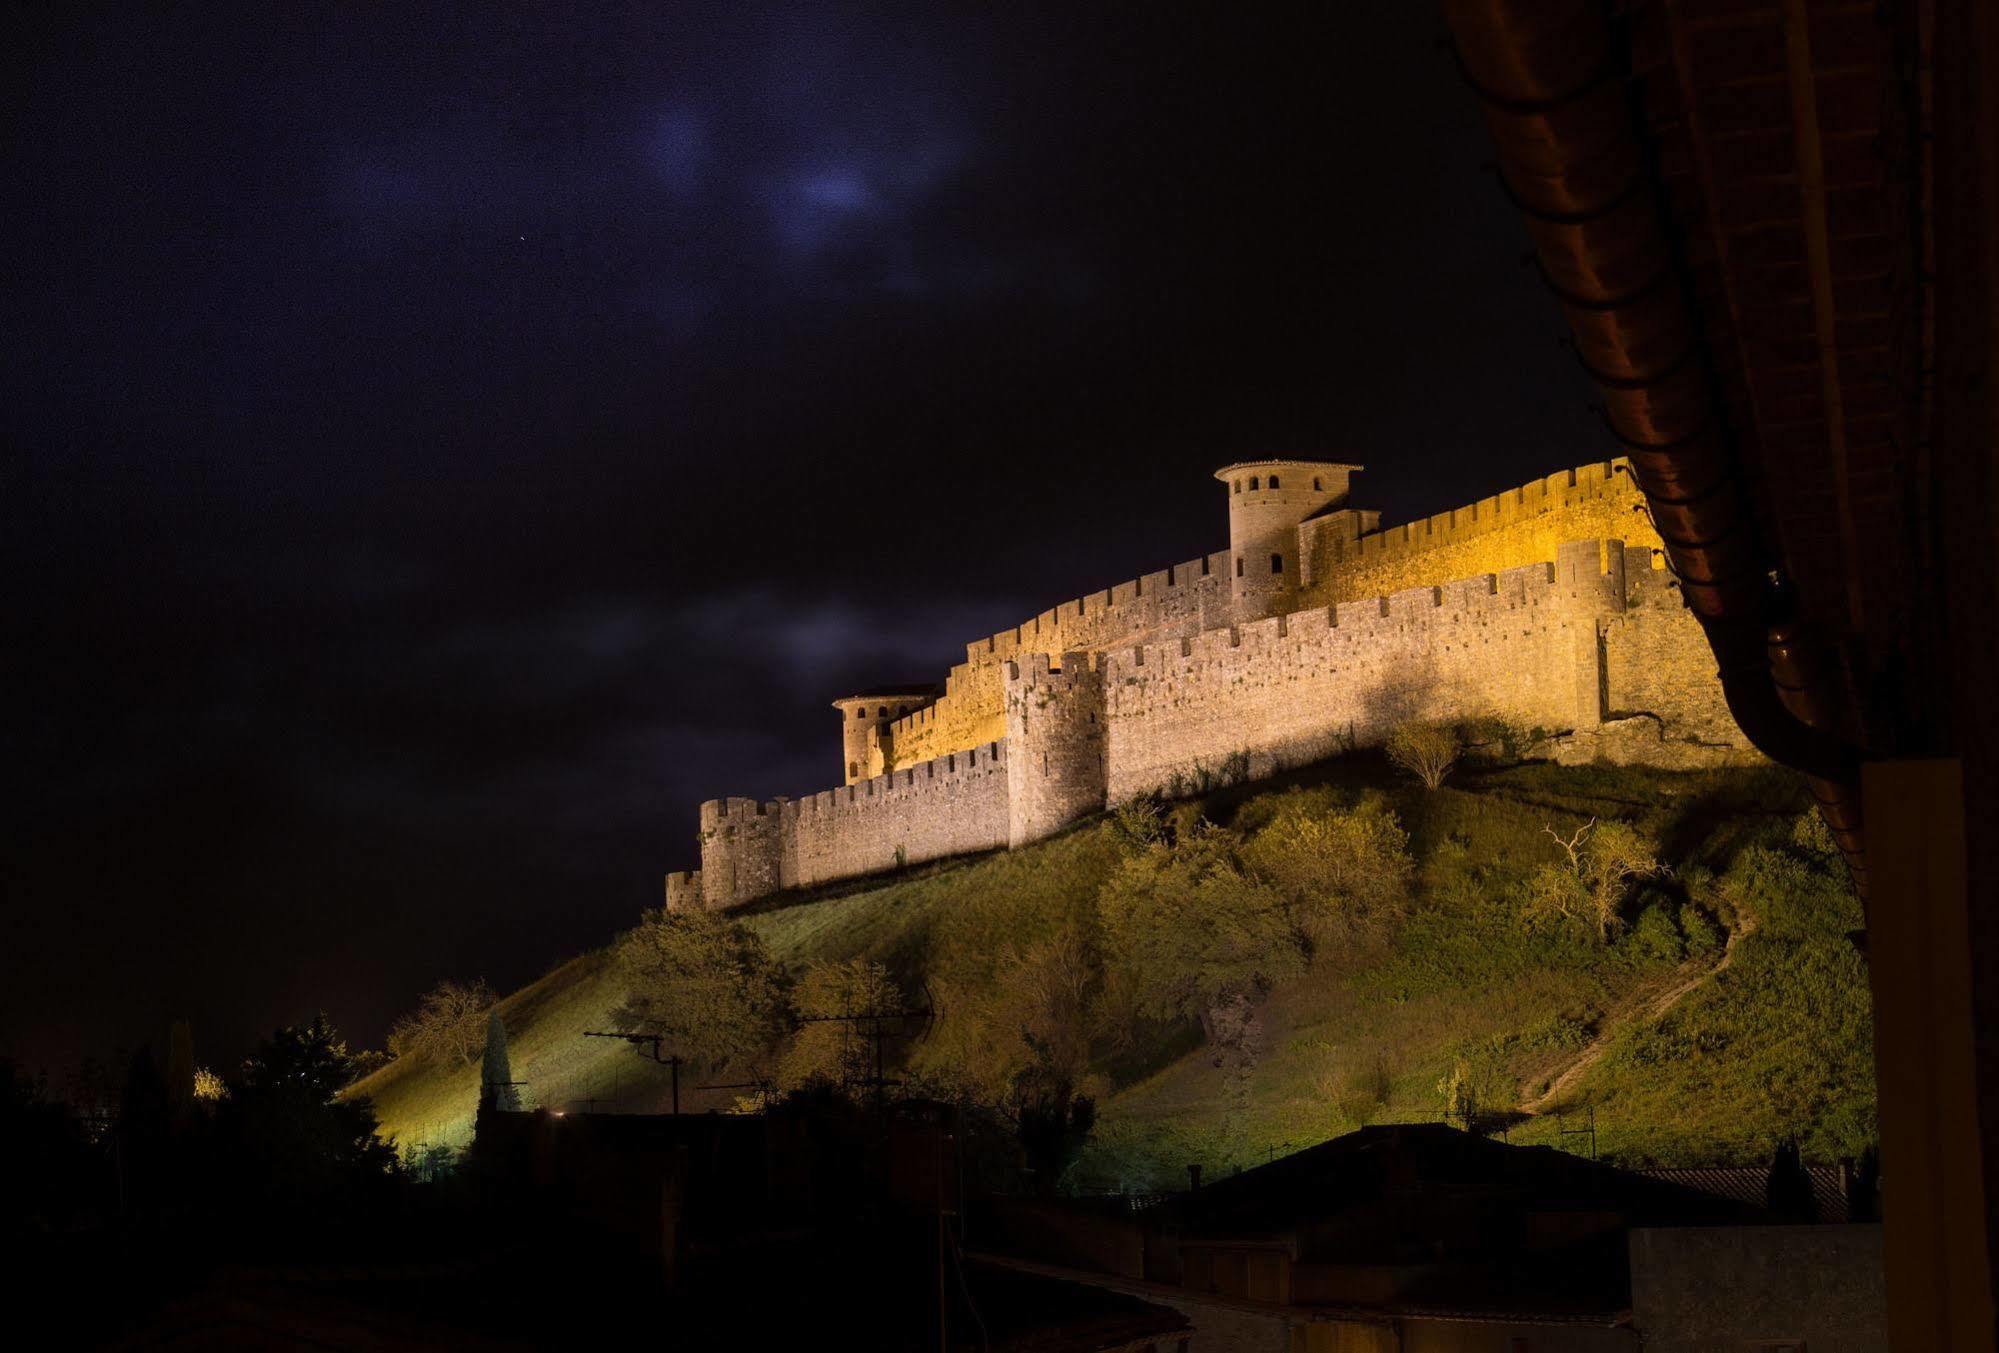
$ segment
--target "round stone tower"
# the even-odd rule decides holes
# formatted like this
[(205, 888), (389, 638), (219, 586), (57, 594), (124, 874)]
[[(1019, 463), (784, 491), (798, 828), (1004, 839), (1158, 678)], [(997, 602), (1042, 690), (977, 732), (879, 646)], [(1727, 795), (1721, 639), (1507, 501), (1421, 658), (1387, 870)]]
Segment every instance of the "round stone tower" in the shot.
[(1058, 668), (1047, 654), (1024, 655), (1004, 665), (1009, 823), (1009, 846), (1017, 846), (1050, 836), (1076, 820), (1105, 808), (1107, 785), (1104, 679), (1093, 655), (1073, 651), (1060, 656)]
[(891, 754), (889, 727), (897, 719), (933, 703), (938, 695), (935, 686), (879, 688), (834, 700), (833, 706), (840, 711), (842, 720), (843, 784), (853, 784), (882, 773), (887, 759)]
[(1242, 623), (1293, 610), (1300, 582), (1299, 525), (1313, 516), (1345, 506), (1351, 475), (1364, 467), (1349, 464), (1293, 459), (1267, 459), (1230, 464), (1215, 474), (1225, 487), (1229, 503), (1231, 595), (1235, 622)]

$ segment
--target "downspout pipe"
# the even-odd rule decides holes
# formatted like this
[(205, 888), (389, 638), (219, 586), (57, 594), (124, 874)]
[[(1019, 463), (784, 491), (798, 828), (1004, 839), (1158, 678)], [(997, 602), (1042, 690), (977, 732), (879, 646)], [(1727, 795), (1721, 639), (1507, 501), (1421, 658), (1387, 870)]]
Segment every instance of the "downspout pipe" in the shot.
[(1726, 415), (1626, 89), (1624, 55), (1599, 0), (1444, 0), (1464, 76), (1477, 92), (1498, 156), (1502, 186), (1527, 221), (1541, 275), (1564, 309), (1579, 359), (1602, 394), (1606, 422), (1626, 452), (1686, 601), (1708, 635), (1729, 710), (1749, 742), (1774, 760), (1804, 773), (1861, 889), (1867, 880), (1858, 789), (1858, 751), (1838, 736), (1837, 685), (1830, 665), (1801, 628), (1778, 562), (1762, 541), (1740, 476)]

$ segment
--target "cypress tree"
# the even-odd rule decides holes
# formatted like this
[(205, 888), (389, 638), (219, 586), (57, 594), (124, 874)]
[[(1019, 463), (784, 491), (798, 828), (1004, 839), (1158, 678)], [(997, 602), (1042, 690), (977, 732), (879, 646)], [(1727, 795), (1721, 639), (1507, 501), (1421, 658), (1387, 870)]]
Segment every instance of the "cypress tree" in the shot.
[(166, 1081), (167, 1099), (170, 1123), (175, 1131), (184, 1131), (192, 1117), (195, 1100), (195, 1073), (190, 1024), (185, 1020), (174, 1020), (170, 1026)]
[(1880, 1165), (1878, 1147), (1870, 1144), (1862, 1155), (1856, 1172), (1849, 1181), (1847, 1197), (1848, 1207), (1848, 1220), (1852, 1222), (1874, 1222), (1880, 1220)]
[(519, 1086), (513, 1084), (504, 1025), (498, 1009), (490, 1010), (482, 1073), (481, 1108), (507, 1112), (519, 1112), (522, 1108)]
[(1778, 1217), (1788, 1221), (1809, 1223), (1818, 1220), (1811, 1179), (1802, 1161), (1800, 1150), (1795, 1139), (1786, 1139), (1777, 1146), (1766, 1181), (1766, 1203), (1770, 1211)]

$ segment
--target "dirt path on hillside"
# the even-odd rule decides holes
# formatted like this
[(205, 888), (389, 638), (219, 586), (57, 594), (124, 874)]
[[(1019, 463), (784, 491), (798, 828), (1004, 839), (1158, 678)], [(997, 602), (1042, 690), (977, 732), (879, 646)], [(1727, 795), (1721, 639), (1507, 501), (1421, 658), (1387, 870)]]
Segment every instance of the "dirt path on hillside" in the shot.
[(1672, 984), (1658, 994), (1643, 994), (1620, 1009), (1609, 1011), (1597, 1036), (1550, 1081), (1547, 1090), (1520, 1105), (1520, 1111), (1535, 1116), (1562, 1099), (1605, 1054), (1616, 1037), (1637, 1023), (1656, 1023), (1688, 995), (1729, 968), (1737, 943), (1756, 929), (1753, 921), (1731, 932), (1719, 960), (1707, 967), (1698, 959), (1683, 965)]

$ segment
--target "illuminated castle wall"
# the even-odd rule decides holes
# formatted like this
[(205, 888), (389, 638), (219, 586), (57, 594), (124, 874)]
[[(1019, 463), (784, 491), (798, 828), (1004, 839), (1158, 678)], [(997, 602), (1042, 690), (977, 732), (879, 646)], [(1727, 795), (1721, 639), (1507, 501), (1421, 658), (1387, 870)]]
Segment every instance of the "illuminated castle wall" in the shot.
[(1702, 631), (1682, 605), (1639, 497), (1622, 462), (1592, 464), (1415, 524), (1379, 531), (1377, 514), (1345, 505), (1353, 465), (1272, 459), (1221, 470), (1230, 510), (1230, 548), (1075, 599), (970, 646), (941, 689), (908, 687), (841, 697), (843, 786), (800, 800), (712, 800), (700, 810), (701, 870), (667, 877), (668, 907), (726, 907), (779, 891), (1047, 837), (1080, 818), (1140, 793), (1189, 790), (1227, 774), (1259, 778), (1351, 748), (1380, 744), (1398, 722), (1497, 715), (1554, 733), (1559, 754), (1681, 767), (1752, 756), (1727, 714)]

